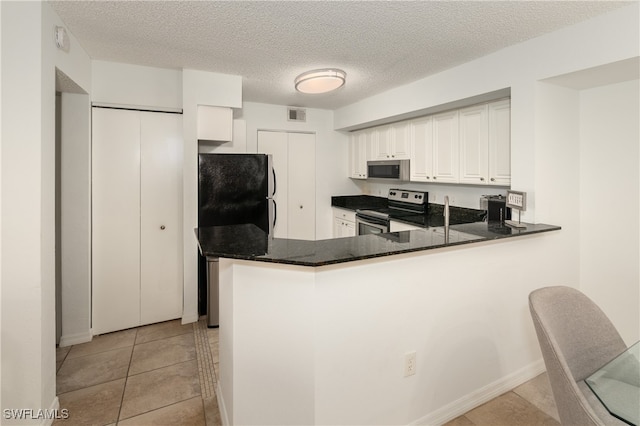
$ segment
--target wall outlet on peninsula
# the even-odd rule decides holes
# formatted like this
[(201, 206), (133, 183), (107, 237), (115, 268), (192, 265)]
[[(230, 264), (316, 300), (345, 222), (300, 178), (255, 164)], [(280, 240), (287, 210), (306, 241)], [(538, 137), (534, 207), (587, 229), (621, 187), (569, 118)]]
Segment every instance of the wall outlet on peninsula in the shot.
[(415, 374), (416, 372), (416, 351), (413, 351), (405, 353), (404, 358), (404, 377), (407, 377)]

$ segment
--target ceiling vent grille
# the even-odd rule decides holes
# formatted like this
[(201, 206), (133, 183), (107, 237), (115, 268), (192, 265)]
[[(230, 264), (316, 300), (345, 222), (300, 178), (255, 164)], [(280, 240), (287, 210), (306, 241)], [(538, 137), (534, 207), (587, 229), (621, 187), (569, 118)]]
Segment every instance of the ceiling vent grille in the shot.
[(300, 108), (288, 108), (287, 113), (287, 120), (290, 121), (306, 122), (306, 109)]

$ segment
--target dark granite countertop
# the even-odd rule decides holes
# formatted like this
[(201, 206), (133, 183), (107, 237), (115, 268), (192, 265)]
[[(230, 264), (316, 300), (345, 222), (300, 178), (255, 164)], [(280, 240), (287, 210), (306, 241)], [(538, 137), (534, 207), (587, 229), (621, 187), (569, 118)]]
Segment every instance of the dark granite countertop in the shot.
[(367, 195), (353, 195), (349, 196), (331, 196), (331, 206), (355, 211), (358, 209), (367, 209), (384, 208), (388, 207), (388, 200), (386, 197), (382, 197)]
[(551, 231), (560, 230), (559, 226), (540, 224), (526, 224), (527, 228), (515, 229), (503, 225), (478, 222), (450, 226), (449, 242), (445, 240), (443, 227), (437, 227), (408, 231), (313, 241), (271, 238), (255, 225), (249, 224), (199, 228), (195, 230), (201, 253), (208, 257), (218, 257), (315, 267), (399, 254), (519, 236)]

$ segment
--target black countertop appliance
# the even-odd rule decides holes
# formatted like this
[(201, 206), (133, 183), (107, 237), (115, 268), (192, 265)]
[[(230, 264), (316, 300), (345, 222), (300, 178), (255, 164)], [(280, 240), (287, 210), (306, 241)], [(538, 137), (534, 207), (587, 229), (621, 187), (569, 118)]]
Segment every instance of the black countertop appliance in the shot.
[(511, 220), (511, 208), (506, 207), (506, 197), (499, 195), (493, 195), (484, 197), (487, 199), (487, 222), (498, 222), (502, 223), (506, 220)]

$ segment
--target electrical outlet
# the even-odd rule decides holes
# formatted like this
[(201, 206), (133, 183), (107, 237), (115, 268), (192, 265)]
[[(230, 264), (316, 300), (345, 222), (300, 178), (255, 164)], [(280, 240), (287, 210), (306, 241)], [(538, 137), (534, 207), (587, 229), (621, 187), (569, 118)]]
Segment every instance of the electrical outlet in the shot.
[(412, 351), (412, 352), (405, 353), (404, 360), (404, 377), (407, 377), (415, 374), (416, 372), (416, 351)]

